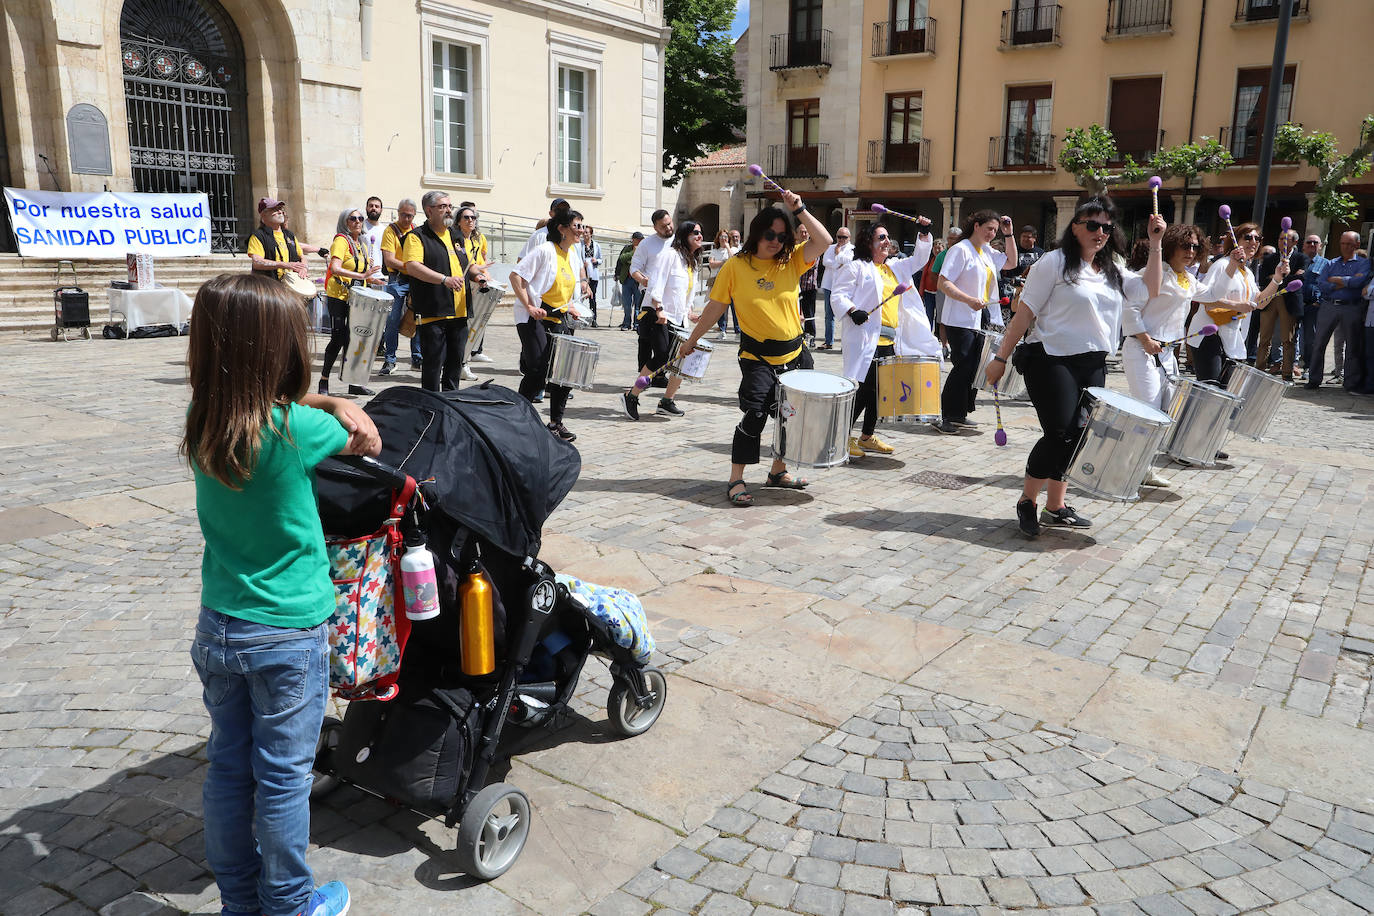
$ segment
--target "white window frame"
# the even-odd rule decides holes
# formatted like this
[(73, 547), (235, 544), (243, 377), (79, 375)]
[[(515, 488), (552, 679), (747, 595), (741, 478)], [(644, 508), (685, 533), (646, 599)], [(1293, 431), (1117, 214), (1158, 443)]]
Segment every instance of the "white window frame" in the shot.
[[(472, 63), (474, 55), (472, 46), (436, 38), (431, 41), (431, 54), (445, 59), (446, 66), (440, 70), (448, 70), (453, 58), (460, 55), (464, 58), (464, 70), (466, 74), (466, 89), (441, 88), (434, 85), (432, 77), (429, 87), (431, 130), (435, 130), (435, 116), (434, 109), (439, 101), (443, 99), (441, 119), (445, 128), (443, 138), (433, 135), (430, 150), (429, 171), (466, 175), (474, 174), (474, 170), (466, 166), (476, 165), (473, 147), (473, 132)], [(462, 129), (462, 152), (465, 167), (451, 168), (453, 155), (448, 136), (451, 125), (449, 119), (450, 101), (455, 99), (462, 102), (464, 114)], [(443, 167), (437, 160), (441, 155), (449, 167)]]
[[(588, 199), (602, 199), (605, 193), (602, 181), (602, 107), (602, 60), (606, 43), (591, 39), (550, 30), (548, 34), (550, 52), (549, 87), (549, 183), (546, 196)], [(559, 103), (559, 71), (561, 67), (584, 72), (584, 94), (585, 116), (583, 136), (584, 143), (583, 182), (574, 184), (559, 179), (558, 171), (561, 151), (558, 147)]]
[[(490, 30), (491, 16), (433, 0), (418, 0), (421, 16), (421, 52), (419, 56), (422, 66), (424, 169), (422, 182), (425, 186), (442, 189), (489, 191), (495, 186), (491, 176), (490, 132)], [(468, 171), (461, 173), (441, 171), (435, 167), (434, 152), (433, 99), (436, 91), (433, 85), (433, 44), (437, 42), (464, 46), (468, 53), (468, 146)]]

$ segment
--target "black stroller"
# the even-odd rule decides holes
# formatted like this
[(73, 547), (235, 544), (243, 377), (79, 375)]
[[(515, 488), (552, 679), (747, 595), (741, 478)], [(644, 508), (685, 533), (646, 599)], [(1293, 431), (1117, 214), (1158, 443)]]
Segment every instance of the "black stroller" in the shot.
[[(578, 451), (548, 433), (531, 405), (512, 390), (490, 384), (441, 394), (414, 388), (390, 388), (365, 408), (381, 433), (384, 448), (378, 459), (338, 459), (320, 464), (316, 478), (325, 535), (361, 537), (393, 522), (393, 501), (410, 477), (420, 484), (401, 527), (419, 527), (435, 557), (441, 612), (434, 619), (411, 622), (392, 699), (351, 701), (343, 720), (327, 718), (317, 750), (315, 796), (345, 782), (458, 828), (457, 855), (465, 873), (486, 881), (511, 868), (528, 838), (531, 805), (522, 790), (506, 783), (485, 784), (507, 721), (535, 728), (564, 718), (588, 654), (606, 658), (614, 681), (607, 707), (612, 727), (630, 737), (652, 727), (666, 703), (666, 678), (616, 642), (606, 625), (538, 559), (543, 522), (574, 485), (581, 467)], [(478, 567), (492, 584), (496, 665), (489, 675), (473, 677), (461, 671), (459, 583)]]

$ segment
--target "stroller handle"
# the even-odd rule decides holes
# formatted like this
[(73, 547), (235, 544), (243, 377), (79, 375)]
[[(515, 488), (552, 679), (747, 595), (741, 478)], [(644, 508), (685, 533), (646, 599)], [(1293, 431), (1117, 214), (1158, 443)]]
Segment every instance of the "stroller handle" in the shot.
[(398, 490), (404, 488), (410, 476), (402, 471), (368, 456), (360, 455), (334, 456), (326, 460), (360, 471), (375, 480), (385, 483)]

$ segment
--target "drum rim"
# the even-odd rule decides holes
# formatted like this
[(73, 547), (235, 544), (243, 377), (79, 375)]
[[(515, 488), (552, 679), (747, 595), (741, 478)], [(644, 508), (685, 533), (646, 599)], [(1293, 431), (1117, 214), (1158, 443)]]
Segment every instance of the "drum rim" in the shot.
[(930, 356), (894, 355), (887, 357), (882, 357), (877, 360), (879, 365), (898, 364), (907, 365), (927, 363), (941, 364), (943, 361), (940, 357)]
[(1209, 381), (1194, 378), (1180, 377), (1175, 383), (1181, 390), (1190, 392), (1197, 391), (1210, 395), (1223, 395), (1230, 400), (1243, 400), (1242, 396), (1228, 390)]
[[(796, 369), (781, 373), (777, 377), (779, 384), (793, 391), (820, 396), (843, 396), (857, 391), (859, 385), (852, 380), (835, 374), (813, 369)], [(790, 376), (796, 376), (804, 373), (804, 378), (821, 377), (833, 379), (841, 383), (845, 386), (841, 390), (817, 391), (800, 387), (794, 384), (789, 384), (786, 380)]]
[[(1173, 423), (1172, 418), (1166, 413), (1127, 394), (1100, 386), (1091, 386), (1083, 390), (1098, 401), (1121, 412), (1129, 414), (1137, 419), (1152, 422)], [(1140, 414), (1128, 409), (1123, 409), (1124, 405), (1113, 404), (1112, 399), (1122, 399), (1150, 413)], [(1111, 399), (1101, 397), (1093, 392), (1103, 392), (1111, 396)]]

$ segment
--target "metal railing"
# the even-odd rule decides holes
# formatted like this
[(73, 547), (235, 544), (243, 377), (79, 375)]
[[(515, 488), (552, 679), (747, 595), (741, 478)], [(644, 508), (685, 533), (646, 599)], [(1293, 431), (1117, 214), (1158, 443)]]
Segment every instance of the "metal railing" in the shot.
[(1108, 36), (1115, 37), (1150, 34), (1167, 31), (1172, 28), (1172, 0), (1109, 0), (1108, 5), (1106, 32)]
[(774, 71), (798, 68), (827, 68), (831, 66), (831, 31), (822, 29), (808, 32), (786, 33), (771, 36), (770, 45), (770, 70)]
[(1002, 14), (1000, 45), (1004, 48), (1046, 44), (1058, 44), (1060, 40), (1060, 21), (1062, 9), (1060, 5), (1041, 5), (1037, 3), (1004, 10)]
[(868, 140), (868, 172), (872, 174), (897, 173), (916, 174), (924, 174), (929, 171), (930, 155), (930, 140), (925, 137), (914, 143), (895, 144), (884, 140)]
[[(1237, 164), (1253, 164), (1258, 161), (1262, 135), (1262, 130), (1252, 130), (1244, 126), (1239, 127), (1227, 125), (1221, 128), (1219, 134), (1219, 143), (1229, 150)], [(1296, 164), (1296, 160), (1289, 158), (1280, 158), (1276, 148), (1273, 161), (1277, 164)], [(1300, 127), (1299, 122), (1288, 122)]]
[(873, 24), (872, 35), (871, 56), (878, 58), (910, 54), (935, 53), (936, 22), (935, 18), (923, 18), (904, 23), (893, 21), (880, 21)]
[(1110, 163), (1122, 164), (1128, 155), (1138, 163), (1143, 163), (1160, 150), (1163, 146), (1164, 130), (1112, 130), (1117, 144), (1117, 156)]
[(990, 137), (989, 147), (989, 171), (1053, 171), (1055, 167), (1052, 154), (1055, 137), (1051, 134), (1029, 133), (1020, 133), (1009, 136)]
[[(1235, 22), (1259, 22), (1274, 21), (1279, 18), (1282, 0), (1237, 0)], [(1309, 16), (1309, 0), (1290, 0), (1293, 8), (1292, 13), (1294, 18), (1305, 18)], [(1367, 8), (1366, 15), (1370, 12)]]
[(821, 143), (816, 145), (798, 147), (787, 144), (775, 144), (768, 147), (768, 174), (775, 177), (796, 178), (828, 178), (828, 144)]

